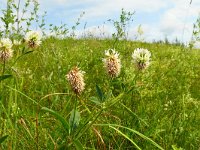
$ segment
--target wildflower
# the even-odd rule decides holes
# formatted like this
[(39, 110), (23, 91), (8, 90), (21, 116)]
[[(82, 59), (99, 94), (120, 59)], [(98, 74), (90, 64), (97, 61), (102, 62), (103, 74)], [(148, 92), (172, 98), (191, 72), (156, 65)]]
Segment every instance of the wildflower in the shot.
[(21, 40), (15, 40), (14, 39), (13, 44), (17, 46), (20, 45), (21, 45), (22, 41), (21, 43)]
[(2, 38), (0, 41), (0, 59), (1, 61), (5, 61), (12, 57), (13, 53), (12, 48), (11, 50), (12, 46), (12, 41), (8, 38)]
[(26, 33), (25, 40), (26, 42), (30, 48), (34, 48), (38, 47), (41, 43), (41, 34), (40, 36), (39, 32), (35, 31), (30, 31)]
[(78, 67), (74, 67), (66, 76), (72, 88), (72, 90), (76, 93), (74, 94), (78, 94), (78, 95), (83, 91), (85, 87), (84, 78), (83, 79), (84, 75), (85, 72), (80, 70)]
[(106, 58), (103, 59), (104, 65), (105, 69), (106, 68), (108, 75), (110, 75), (112, 77), (116, 77), (120, 74), (121, 66), (121, 62), (119, 58), (119, 54), (114, 50), (112, 49), (107, 50), (105, 52)]
[(150, 63), (150, 59), (151, 55), (150, 51), (149, 51), (146, 49), (141, 48), (137, 48), (132, 54), (133, 61), (137, 68), (140, 70), (144, 69), (148, 67)]

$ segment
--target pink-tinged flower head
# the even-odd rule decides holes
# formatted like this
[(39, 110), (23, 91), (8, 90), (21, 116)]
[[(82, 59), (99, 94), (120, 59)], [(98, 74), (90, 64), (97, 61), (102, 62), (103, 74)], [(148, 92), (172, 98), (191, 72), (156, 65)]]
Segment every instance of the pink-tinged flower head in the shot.
[(103, 59), (104, 65), (105, 68), (109, 76), (110, 75), (113, 79), (113, 77), (117, 77), (120, 73), (121, 69), (121, 63), (118, 52), (114, 51), (116, 50), (110, 49), (108, 50), (106, 50), (105, 53), (106, 58)]
[(12, 48), (11, 50), (12, 46), (12, 41), (8, 38), (2, 38), (0, 41), (0, 60), (2, 61), (6, 61), (12, 57), (13, 53)]
[(75, 94), (79, 95), (84, 89), (85, 87), (84, 78), (84, 74), (85, 72), (80, 70), (78, 67), (74, 67), (66, 76), (68, 81), (69, 81), (70, 85), (71, 85), (72, 89), (75, 93)]

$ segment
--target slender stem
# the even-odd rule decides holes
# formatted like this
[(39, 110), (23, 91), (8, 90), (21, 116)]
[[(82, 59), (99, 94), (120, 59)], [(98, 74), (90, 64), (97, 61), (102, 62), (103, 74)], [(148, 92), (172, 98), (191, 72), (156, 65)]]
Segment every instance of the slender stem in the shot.
[(75, 119), (77, 104), (77, 101), (78, 97), (76, 93), (76, 97), (74, 107), (74, 111), (72, 124), (71, 129), (73, 132)]
[(2, 74), (3, 76), (5, 72), (5, 68), (6, 62), (7, 61), (3, 60), (3, 65)]
[(79, 131), (77, 134), (76, 139), (76, 140), (80, 138), (94, 123), (102, 113), (104, 110), (104, 108), (103, 108), (96, 114), (97, 115), (93, 117), (94, 119), (92, 121), (88, 120)]
[(35, 146), (37, 146), (37, 150), (39, 149), (39, 133), (38, 126), (39, 128), (38, 118), (39, 108), (40, 106), (38, 104), (37, 108), (36, 117), (36, 123), (35, 121), (36, 125), (36, 141), (37, 145)]
[(21, 0), (18, 1), (17, 12), (17, 33), (19, 33), (19, 25), (20, 23), (19, 18), (19, 14), (20, 4)]

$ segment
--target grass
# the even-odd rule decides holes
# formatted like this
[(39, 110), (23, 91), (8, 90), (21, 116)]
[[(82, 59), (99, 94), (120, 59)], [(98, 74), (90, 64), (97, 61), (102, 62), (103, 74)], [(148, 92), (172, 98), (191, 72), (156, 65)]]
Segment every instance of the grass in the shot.
[[(155, 149), (177, 149), (181, 147), (186, 150), (198, 150), (200, 141), (200, 96), (199, 92), (200, 86), (200, 67), (199, 63), (200, 57), (200, 51), (196, 50), (191, 50), (178, 46), (166, 44), (152, 44), (139, 42), (125, 41), (120, 41), (115, 48), (120, 54), (122, 65), (121, 73), (119, 77), (112, 80), (107, 76), (103, 66), (102, 59), (104, 56), (104, 50), (111, 48), (114, 42), (113, 40), (106, 40), (84, 39), (77, 40), (69, 39), (59, 40), (54, 38), (50, 38), (43, 41), (41, 47), (37, 48), (33, 52), (24, 45), (12, 47), (15, 51), (14, 57), (6, 65), (5, 74), (10, 74), (13, 76), (1, 81), (0, 98), (0, 137), (9, 136), (0, 144), (0, 149), (66, 149), (146, 149), (150, 150)], [(80, 114), (80, 119), (79, 126), (75, 127), (72, 133), (68, 132), (68, 124), (71, 112), (73, 108), (76, 97), (72, 91), (65, 76), (71, 68), (77, 65), (86, 72), (85, 77), (86, 87), (84, 91), (78, 98), (78, 102), (77, 109)], [(152, 61), (150, 66), (147, 70), (140, 72), (136, 70), (131, 62), (131, 55), (134, 49), (139, 47), (146, 48), (152, 53)], [(17, 57), (23, 55), (14, 63)]]

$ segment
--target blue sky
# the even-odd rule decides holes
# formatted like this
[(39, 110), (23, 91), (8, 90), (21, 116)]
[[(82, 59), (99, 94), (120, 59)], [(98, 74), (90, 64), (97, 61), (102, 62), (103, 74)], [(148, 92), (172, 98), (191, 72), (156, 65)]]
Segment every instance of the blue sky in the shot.
[[(141, 24), (144, 32), (143, 38), (147, 41), (157, 40), (161, 40), (166, 37), (171, 40), (174, 40), (176, 37), (180, 40), (186, 42), (191, 38), (193, 24), (196, 20), (198, 15), (200, 12), (200, 0), (193, 0), (190, 6), (190, 0), (127, 0), (37, 0), (40, 4), (40, 13), (47, 11), (47, 18), (46, 16), (47, 23), (51, 23), (59, 25), (61, 22), (65, 23), (69, 26), (74, 25), (81, 12), (85, 12), (84, 16), (81, 20), (81, 24), (78, 28), (77, 34), (82, 34), (84, 25), (87, 21), (87, 31), (97, 35), (102, 31), (103, 31), (109, 35), (114, 31), (113, 25), (106, 21), (109, 19), (116, 19), (119, 17), (122, 7), (127, 11), (133, 12), (134, 11), (136, 12), (133, 17), (133, 21), (129, 28), (129, 34), (130, 38), (133, 38), (137, 31), (137, 27)], [(6, 0), (0, 0), (0, 4), (6, 3)], [(99, 26), (99, 29), (96, 27)]]

